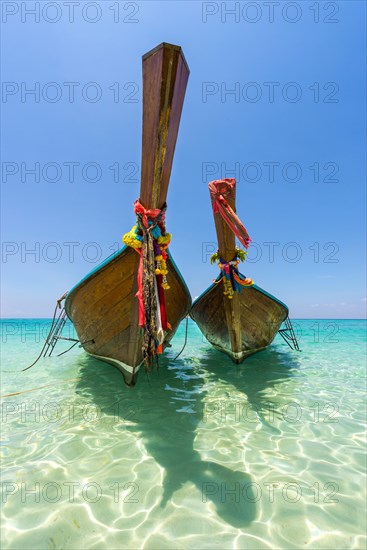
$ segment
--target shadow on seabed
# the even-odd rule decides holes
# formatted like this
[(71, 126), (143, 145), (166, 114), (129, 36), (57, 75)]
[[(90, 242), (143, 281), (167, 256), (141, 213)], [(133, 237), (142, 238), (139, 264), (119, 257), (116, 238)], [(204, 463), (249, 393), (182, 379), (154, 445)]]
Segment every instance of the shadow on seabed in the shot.
[(289, 355), (295, 352), (283, 353), (270, 348), (250, 358), (243, 365), (234, 365), (229, 358), (209, 347), (202, 358), (187, 356), (172, 363), (167, 357), (161, 358), (159, 370), (148, 374), (140, 371), (137, 385), (132, 388), (125, 387), (120, 371), (87, 355), (80, 356), (80, 378), (76, 388), (77, 392), (91, 400), (105, 415), (117, 416), (119, 422), (126, 423), (125, 429), (136, 434), (145, 445), (146, 450), (165, 471), (161, 506), (165, 506), (175, 492), (188, 481), (194, 483), (204, 498), (212, 501), (219, 516), (226, 522), (235, 527), (245, 527), (256, 519), (256, 498), (250, 485), (245, 498), (223, 498), (222, 491), (213, 489), (223, 483), (227, 488), (238, 484), (242, 487), (255, 481), (247, 473), (232, 470), (214, 462), (203, 460), (194, 447), (197, 426), (202, 422), (203, 400), (208, 394), (208, 382), (213, 383), (217, 380), (228, 382), (247, 397), (249, 405), (254, 407), (260, 417), (268, 404), (265, 391), (292, 376), (293, 369), (297, 367), (297, 362)]

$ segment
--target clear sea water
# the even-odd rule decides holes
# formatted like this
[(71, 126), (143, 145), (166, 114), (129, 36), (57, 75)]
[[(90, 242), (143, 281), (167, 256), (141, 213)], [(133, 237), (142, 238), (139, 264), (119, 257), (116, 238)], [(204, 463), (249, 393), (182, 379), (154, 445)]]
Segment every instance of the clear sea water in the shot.
[[(365, 348), (366, 322), (354, 320), (301, 320), (295, 322), (302, 353), (291, 351), (278, 335), (272, 346), (237, 366), (205, 341), (198, 329), (190, 320), (187, 346), (176, 362), (172, 361), (184, 342), (185, 324), (181, 326), (157, 373), (140, 372), (137, 386), (127, 389), (118, 370), (89, 356), (79, 347), (60, 357), (50, 356), (25, 373), (18, 373), (36, 358), (51, 321), (26, 319), (2, 321), (2, 548), (7, 549), (237, 549), (365, 549), (366, 524), (365, 383), (366, 369)], [(58, 344), (59, 353), (68, 347), (66, 342)], [(70, 325), (64, 333), (73, 336)]]

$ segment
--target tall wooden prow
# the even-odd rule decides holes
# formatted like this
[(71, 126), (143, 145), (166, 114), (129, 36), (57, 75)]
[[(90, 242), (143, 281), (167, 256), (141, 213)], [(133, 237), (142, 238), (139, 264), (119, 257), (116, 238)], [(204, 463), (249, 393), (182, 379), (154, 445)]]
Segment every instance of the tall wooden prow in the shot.
[(140, 199), (145, 208), (161, 208), (166, 200), (172, 165), (185, 93), (189, 74), (189, 70), (181, 48), (171, 44), (163, 43), (143, 56), (143, 123), (142, 146), (141, 181)]
[[(232, 261), (236, 253), (235, 236), (233, 232), (225, 222), (219, 212), (214, 214), (215, 227), (216, 229), (219, 256), (227, 262)], [(236, 187), (234, 186), (230, 188), (226, 185), (223, 185), (223, 190), (226, 194), (226, 199), (230, 207), (236, 212)]]
[[(226, 326), (229, 327), (228, 332), (229, 345), (232, 353), (233, 361), (240, 362), (242, 347), (242, 335), (240, 306), (240, 297), (236, 293), (231, 301), (227, 299), (223, 300), (223, 308), (226, 321)], [(220, 257), (228, 263), (234, 259), (236, 252), (235, 236), (233, 232), (225, 222), (218, 211), (214, 216), (218, 247), (218, 252)], [(230, 188), (224, 184), (224, 191), (226, 195), (226, 200), (231, 208), (236, 212), (236, 186)]]

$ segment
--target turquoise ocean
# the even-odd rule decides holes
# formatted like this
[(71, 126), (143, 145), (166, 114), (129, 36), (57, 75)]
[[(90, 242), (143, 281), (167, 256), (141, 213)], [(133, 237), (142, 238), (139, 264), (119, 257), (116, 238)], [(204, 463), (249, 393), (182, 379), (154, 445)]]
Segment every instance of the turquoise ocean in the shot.
[[(171, 347), (160, 360), (159, 370), (148, 374), (141, 370), (135, 388), (126, 387), (118, 370), (89, 356), (79, 346), (57, 358), (71, 343), (60, 342), (51, 357), (44, 358), (31, 369), (20, 373), (39, 353), (51, 321), (47, 319), (2, 320), (1, 412), (2, 428), (2, 548), (11, 549), (248, 549), (366, 549), (366, 519), (365, 388), (366, 366), (365, 350), (366, 322), (358, 320), (294, 320), (302, 352), (291, 351), (280, 337), (266, 350), (237, 365), (209, 345), (191, 320), (188, 325), (188, 343), (177, 360), (173, 361), (185, 340), (185, 322), (181, 324)], [(67, 325), (63, 334), (73, 337), (72, 325)]]

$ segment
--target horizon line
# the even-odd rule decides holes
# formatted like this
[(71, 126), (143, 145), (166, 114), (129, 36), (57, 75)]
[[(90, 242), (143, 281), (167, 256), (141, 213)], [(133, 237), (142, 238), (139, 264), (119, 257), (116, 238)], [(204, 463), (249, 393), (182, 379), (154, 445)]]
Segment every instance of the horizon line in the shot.
[[(362, 318), (345, 318), (337, 317), (333, 318), (323, 317), (290, 317), (290, 320), (324, 320), (361, 320), (366, 321), (367, 317)], [(31, 319), (48, 320), (53, 318), (51, 317), (0, 317), (0, 321), (17, 319), (18, 320), (26, 320)], [(67, 321), (70, 321), (69, 317)], [(192, 320), (191, 317), (190, 320)]]

